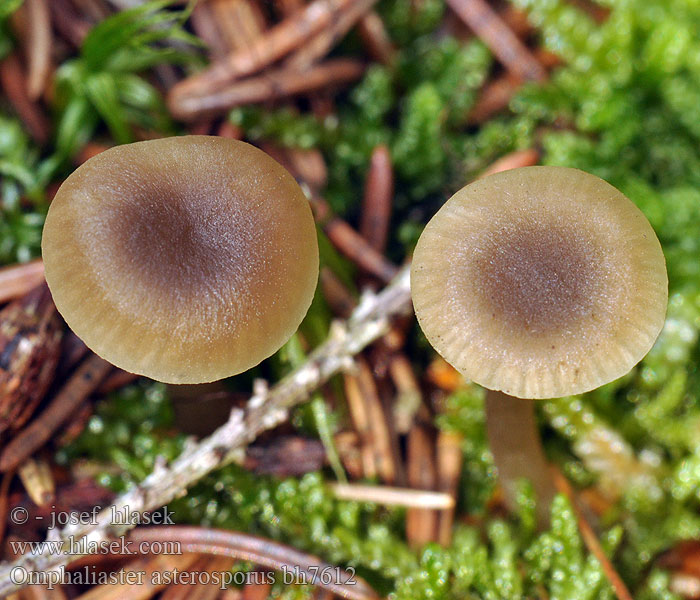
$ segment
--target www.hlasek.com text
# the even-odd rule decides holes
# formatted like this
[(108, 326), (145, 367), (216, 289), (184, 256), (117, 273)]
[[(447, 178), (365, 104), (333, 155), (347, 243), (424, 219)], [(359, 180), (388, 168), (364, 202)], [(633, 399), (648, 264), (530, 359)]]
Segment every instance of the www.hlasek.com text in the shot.
[(71, 536), (64, 540), (46, 540), (38, 542), (31, 542), (15, 540), (8, 541), (15, 556), (30, 553), (34, 555), (72, 555), (79, 556), (91, 554), (112, 555), (133, 555), (154, 554), (177, 555), (182, 554), (180, 541), (142, 541), (137, 543), (127, 539), (122, 536), (113, 540), (91, 540), (87, 538), (75, 538)]

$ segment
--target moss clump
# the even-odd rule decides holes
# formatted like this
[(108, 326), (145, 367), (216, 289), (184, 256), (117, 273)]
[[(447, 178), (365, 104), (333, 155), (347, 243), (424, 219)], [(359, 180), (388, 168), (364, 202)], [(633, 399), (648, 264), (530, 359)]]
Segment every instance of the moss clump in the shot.
[(53, 163), (49, 160), (41, 160), (38, 151), (16, 120), (0, 114), (0, 264), (26, 261), (38, 255), (40, 250), (41, 230), (48, 205), (44, 190), (49, 178)]
[[(58, 451), (56, 458), (59, 464), (67, 464), (79, 457), (87, 457), (105, 466), (105, 470), (99, 477), (99, 483), (116, 491), (122, 491), (134, 483), (143, 479), (151, 472), (158, 456), (170, 461), (182, 451), (185, 436), (172, 433), (173, 410), (163, 384), (144, 383), (130, 386), (112, 394), (98, 404), (84, 431), (74, 442)], [(110, 469), (110, 465), (118, 467), (117, 471)]]

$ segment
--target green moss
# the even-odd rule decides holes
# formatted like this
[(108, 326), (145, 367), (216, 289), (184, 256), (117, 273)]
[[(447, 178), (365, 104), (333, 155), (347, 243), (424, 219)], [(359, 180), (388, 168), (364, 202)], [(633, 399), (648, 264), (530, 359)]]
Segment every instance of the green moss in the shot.
[(120, 468), (116, 473), (107, 467), (99, 479), (100, 483), (117, 491), (122, 491), (135, 482), (141, 480), (151, 472), (158, 456), (171, 460), (181, 452), (185, 438), (183, 435), (174, 435), (171, 431), (173, 416), (171, 404), (165, 393), (165, 385), (145, 382), (122, 389), (97, 404), (95, 413), (78, 439), (58, 452), (56, 458), (59, 464), (66, 464), (79, 457), (87, 457), (106, 466), (114, 465)]
[(33, 146), (28, 137), (16, 120), (0, 115), (0, 264), (26, 261), (38, 255), (40, 250), (41, 232), (48, 204), (44, 192), (52, 165), (50, 161), (40, 159), (38, 149)]
[[(553, 507), (552, 530), (534, 538), (534, 516), (531, 490), (523, 489), (519, 511), (512, 522), (489, 520), (481, 527), (457, 526), (450, 549), (431, 544), (418, 552), (411, 550), (404, 539), (405, 511), (335, 499), (322, 473), (311, 473), (299, 478), (280, 479), (256, 475), (232, 465), (211, 474), (169, 505), (177, 522), (240, 530), (274, 539), (319, 555), (333, 564), (352, 566), (379, 591), (394, 598), (433, 598), (458, 599), (466, 597), (515, 600), (531, 594), (534, 586), (542, 586), (555, 598), (607, 598), (598, 564), (583, 552), (572, 510), (565, 499), (559, 498)], [(58, 453), (60, 463), (82, 457), (120, 468), (117, 476), (111, 467), (99, 481), (119, 491), (149, 474), (157, 454), (171, 460), (182, 450), (183, 436), (172, 434), (172, 412), (162, 384), (138, 385), (129, 387), (100, 403), (85, 432), (71, 445)], [(486, 455), (479, 418), (470, 417), (460, 401), (459, 413), (445, 419), (444, 426), (454, 430), (464, 424), (482, 439), (474, 443)], [(283, 598), (305, 597), (307, 590), (296, 586), (286, 587), (277, 582), (274, 593)], [(562, 574), (585, 578), (587, 586), (560, 582)], [(477, 393), (470, 396), (475, 411), (481, 399)], [(470, 485), (482, 485), (476, 478)]]
[(191, 8), (180, 11), (166, 10), (173, 0), (154, 0), (134, 8), (122, 11), (102, 21), (91, 29), (83, 42), (79, 57), (63, 63), (56, 73), (56, 92), (58, 117), (56, 147), (58, 155), (62, 158), (72, 157), (93, 136), (98, 125), (103, 121), (117, 144), (134, 141), (133, 128), (138, 127), (166, 135), (173, 132), (172, 124), (167, 114), (160, 94), (152, 84), (138, 74), (157, 65), (194, 62), (196, 58), (191, 51), (182, 50), (183, 44), (199, 46), (201, 42), (183, 29), (182, 25), (189, 15)]

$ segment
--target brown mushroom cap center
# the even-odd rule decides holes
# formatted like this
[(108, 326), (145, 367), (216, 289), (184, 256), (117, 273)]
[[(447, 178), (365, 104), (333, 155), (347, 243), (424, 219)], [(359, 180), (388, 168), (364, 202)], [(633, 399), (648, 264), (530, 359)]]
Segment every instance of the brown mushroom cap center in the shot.
[(501, 226), (493, 235), (486, 236), (482, 245), (476, 247), (473, 265), (474, 275), (481, 282), (482, 304), (491, 307), (491, 317), (518, 329), (526, 329), (531, 333), (547, 333), (568, 327), (591, 314), (607, 266), (598, 249), (588, 237), (582, 235), (572, 227), (514, 226)]
[[(204, 187), (200, 186), (176, 189), (161, 188), (143, 189), (129, 197), (129, 201), (109, 205), (104, 215), (105, 231), (110, 233), (104, 238), (111, 249), (108, 256), (110, 267), (131, 278), (151, 294), (154, 288), (165, 290), (176, 288), (186, 297), (209, 287), (213, 278), (240, 284), (242, 280), (254, 276), (256, 262), (235, 260), (242, 255), (255, 256), (256, 240), (264, 229), (261, 223), (251, 223), (252, 217), (249, 211), (240, 211), (240, 203), (224, 201), (219, 190), (209, 190)], [(139, 273), (134, 276), (135, 267)]]

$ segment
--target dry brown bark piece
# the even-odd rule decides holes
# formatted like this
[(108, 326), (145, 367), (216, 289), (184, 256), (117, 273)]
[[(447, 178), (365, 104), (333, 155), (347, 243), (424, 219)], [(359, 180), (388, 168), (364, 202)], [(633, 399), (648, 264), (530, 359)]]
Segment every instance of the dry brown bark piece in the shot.
[[(434, 441), (432, 433), (426, 426), (420, 423), (415, 423), (408, 435), (407, 458), (407, 465), (408, 481), (411, 487), (424, 490), (433, 490), (437, 482), (437, 476), (434, 451)], [(406, 535), (409, 545), (414, 548), (421, 548), (426, 544), (436, 540), (438, 523), (438, 515), (437, 511), (420, 508), (412, 508), (407, 510), (406, 517)]]
[(448, 4), (454, 11), (478, 36), (491, 50), (494, 54), (507, 69), (516, 76), (526, 80), (543, 81), (548, 77), (544, 68), (489, 4), (484, 0), (447, 0)]
[(35, 102), (31, 100), (28, 94), (27, 79), (17, 54), (13, 53), (3, 59), (0, 63), (0, 82), (5, 95), (13, 106), (31, 136), (41, 146), (49, 140), (51, 125), (44, 113)]
[(235, 80), (257, 72), (275, 62), (300, 46), (339, 18), (343, 11), (354, 4), (355, 0), (315, 0), (278, 24), (244, 50), (232, 52), (203, 71), (183, 80), (170, 91), (168, 100), (170, 105), (178, 105), (183, 97), (206, 95), (220, 89)]
[(25, 424), (45, 394), (53, 378), (59, 355), (61, 332), (61, 322), (46, 285), (42, 284), (24, 298), (15, 301), (0, 311), (0, 433), (9, 429), (17, 429)]
[(31, 100), (37, 100), (45, 90), (52, 67), (51, 63), (52, 33), (48, 0), (27, 0), (26, 4), (29, 28), (26, 52), (28, 61), (27, 90), (28, 95)]
[(204, 117), (218, 116), (235, 107), (254, 103), (275, 101), (287, 97), (345, 84), (360, 78), (365, 70), (365, 64), (351, 59), (332, 59), (304, 70), (288, 67), (268, 71), (261, 75), (244, 79), (222, 87), (196, 95), (170, 95), (169, 107), (172, 114), (177, 118), (184, 121), (200, 120)]
[(44, 281), (44, 269), (42, 259), (37, 259), (29, 262), (17, 264), (1, 268), (0, 271), (0, 304), (23, 296)]
[(392, 207), (394, 184), (394, 177), (390, 152), (386, 145), (380, 145), (374, 148), (370, 160), (369, 169), (365, 185), (364, 196), (360, 224), (360, 233), (377, 252), (384, 252), (387, 243)]
[(84, 361), (43, 412), (5, 446), (0, 456), (0, 471), (7, 471), (16, 467), (51, 438), (53, 434), (74, 412), (93, 391), (111, 369), (112, 365), (95, 355), (93, 355)]
[(374, 11), (370, 11), (358, 22), (358, 32), (371, 58), (385, 65), (392, 65), (396, 56), (396, 49), (391, 40), (380, 16)]
[[(450, 495), (456, 502), (464, 455), (462, 449), (462, 434), (444, 431), (439, 431), (437, 439), (437, 450), (436, 454), (438, 477), (438, 489)], [(440, 512), (438, 518), (438, 528), (437, 537), (440, 544), (447, 547), (451, 545), (455, 513), (455, 508), (451, 507)]]

